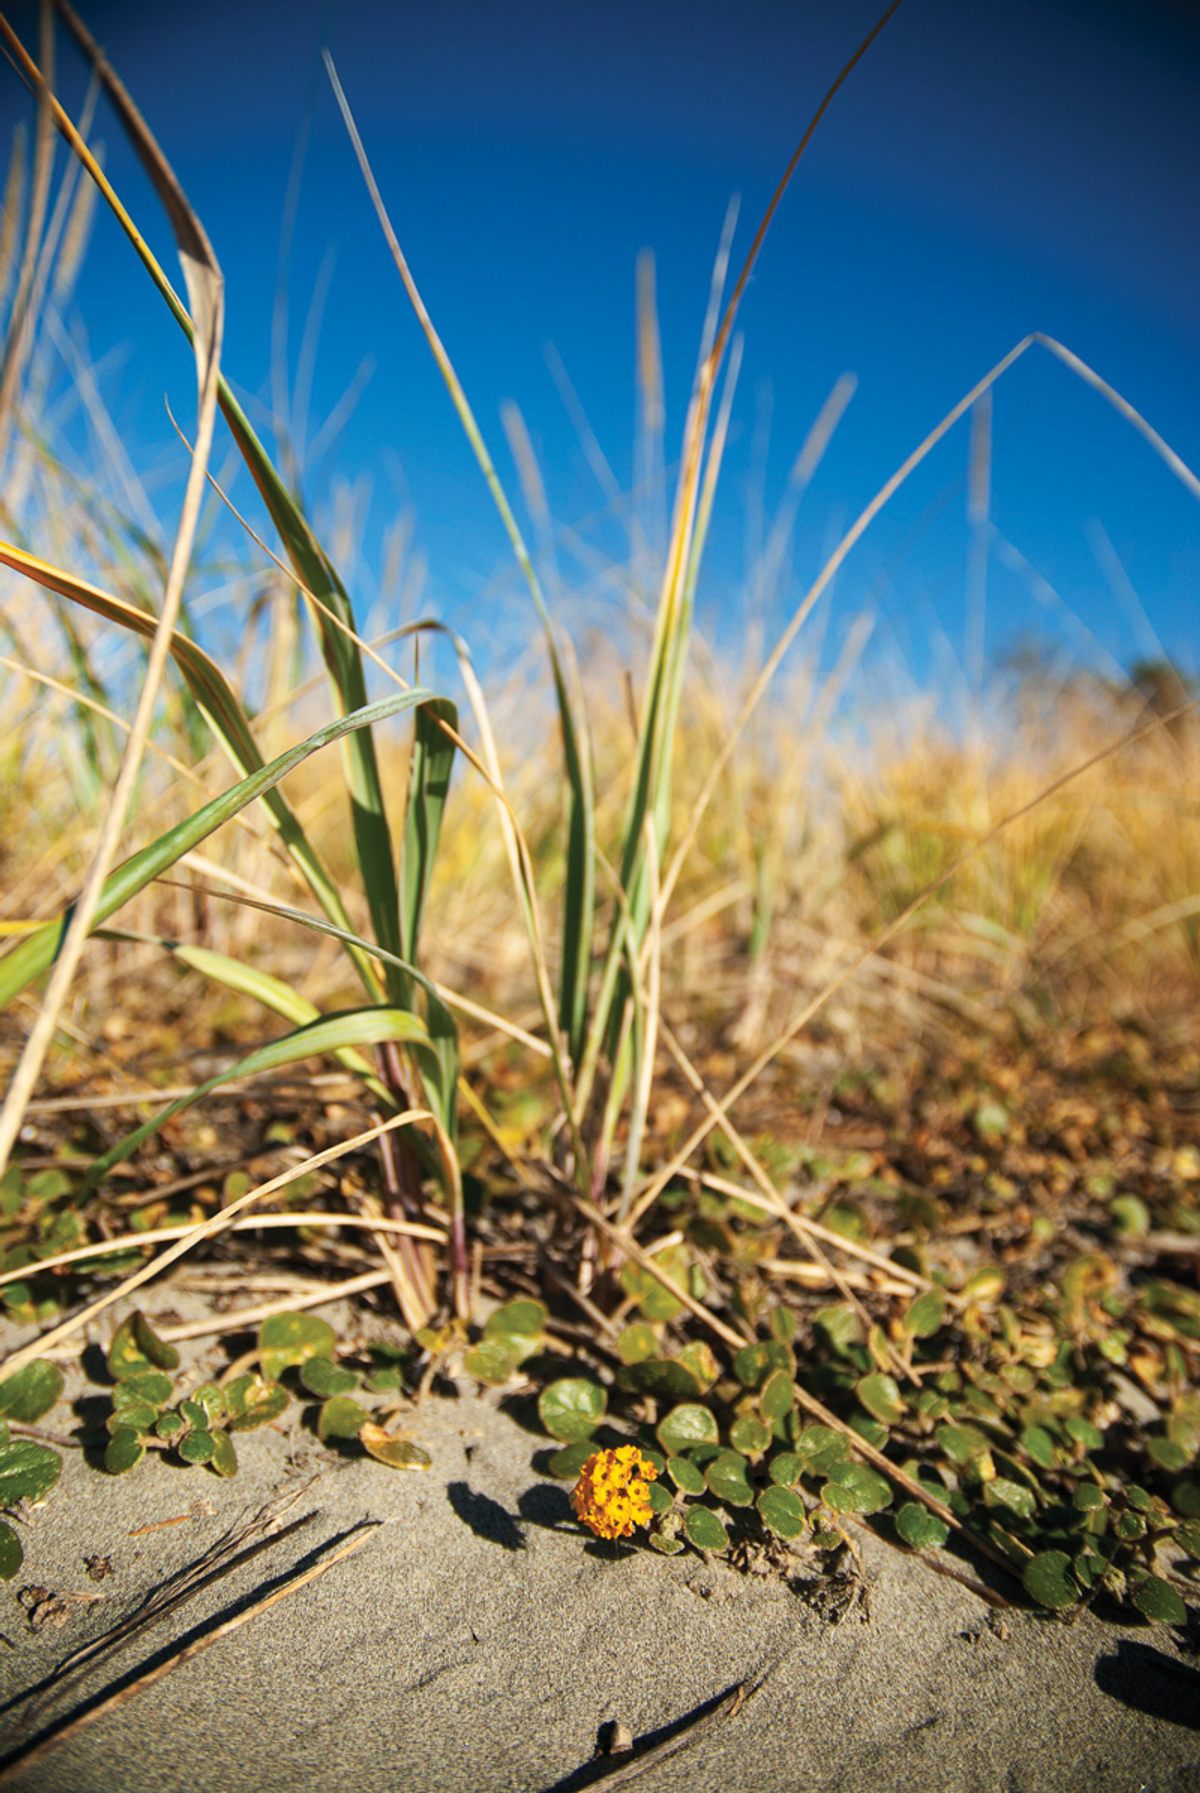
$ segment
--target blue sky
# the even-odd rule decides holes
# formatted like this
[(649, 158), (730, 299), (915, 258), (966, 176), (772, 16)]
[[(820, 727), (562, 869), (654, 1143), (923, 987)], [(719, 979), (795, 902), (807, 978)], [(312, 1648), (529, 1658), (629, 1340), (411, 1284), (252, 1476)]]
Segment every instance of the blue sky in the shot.
[[(293, 373), (314, 289), (325, 289), (309, 407), (314, 428), (367, 366), (371, 372), (332, 448), (304, 474), (318, 513), (337, 479), (359, 484), (365, 504), (355, 587), (361, 613), (371, 611), (386, 526), (409, 509), (428, 572), (424, 603), (483, 644), (514, 639), (526, 614), (503, 537), (381, 240), (318, 59), (330, 45), (405, 249), (503, 470), (512, 472), (498, 410), (516, 400), (538, 451), (555, 519), (611, 558), (626, 539), (587, 463), (546, 362), (554, 345), (623, 491), (634, 481), (634, 270), (639, 250), (655, 251), (666, 391), (668, 464), (676, 456), (714, 250), (730, 196), (739, 195), (742, 250), (823, 87), (874, 17), (873, 5), (710, 1), (403, 5), (213, 0), (204, 8), (96, 0), (86, 16), (153, 125), (210, 232), (228, 280), (227, 374), (266, 403), (284, 197), (299, 138), (308, 131), (287, 281)], [(1200, 25), (1190, 7), (1142, 0), (908, 0), (832, 108), (779, 215), (741, 315), (747, 347), (701, 606), (719, 637), (742, 629), (746, 567), (810, 424), (837, 377), (852, 371), (858, 390), (798, 513), (792, 561), (772, 613), (784, 617), (835, 538), (913, 445), (986, 368), (1031, 328), (1058, 335), (1136, 404), (1190, 464), (1200, 466), (1200, 240), (1194, 222), (1200, 179)], [(1124, 423), (1047, 356), (1035, 352), (996, 391), (991, 515), (1003, 538), (989, 555), (985, 650), (994, 659), (1031, 630), (1066, 642), (1101, 666), (1167, 650), (1195, 670), (1200, 507)], [(876, 640), (923, 681), (963, 661), (968, 633), (967, 430), (961, 426), (896, 499), (852, 558), (831, 599), (829, 652), (860, 609), (877, 614)], [(153, 466), (179, 469), (161, 399), (190, 414), (190, 359), (129, 249), (107, 218), (99, 218), (74, 322), (106, 367), (106, 391), (123, 432)], [(170, 246), (112, 118), (101, 118), (109, 172), (164, 255)], [(77, 108), (83, 72), (64, 46), (61, 91)], [(557, 559), (567, 588), (589, 581), (562, 538)], [(6, 113), (19, 110), (16, 80), (3, 70)], [(159, 488), (166, 525), (176, 483)], [(31, 42), (31, 7), (13, 16)]]

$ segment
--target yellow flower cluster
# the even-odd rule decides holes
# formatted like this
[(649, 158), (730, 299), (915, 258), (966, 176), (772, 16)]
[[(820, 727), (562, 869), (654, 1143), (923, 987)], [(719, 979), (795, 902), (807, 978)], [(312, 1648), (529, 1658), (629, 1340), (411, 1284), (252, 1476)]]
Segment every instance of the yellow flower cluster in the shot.
[(657, 1478), (657, 1471), (642, 1455), (638, 1447), (630, 1445), (596, 1452), (585, 1462), (571, 1497), (573, 1508), (578, 1518), (599, 1537), (613, 1539), (631, 1535), (636, 1525), (649, 1525), (652, 1515), (647, 1484)]

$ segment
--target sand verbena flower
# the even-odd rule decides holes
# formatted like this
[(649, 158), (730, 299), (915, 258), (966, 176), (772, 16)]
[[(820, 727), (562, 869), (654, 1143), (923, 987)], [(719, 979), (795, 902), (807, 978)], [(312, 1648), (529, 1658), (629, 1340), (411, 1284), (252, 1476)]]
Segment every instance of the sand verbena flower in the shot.
[(596, 1451), (584, 1464), (571, 1498), (573, 1508), (578, 1518), (600, 1537), (614, 1539), (631, 1535), (636, 1526), (649, 1525), (652, 1515), (648, 1484), (657, 1478), (657, 1471), (635, 1445)]

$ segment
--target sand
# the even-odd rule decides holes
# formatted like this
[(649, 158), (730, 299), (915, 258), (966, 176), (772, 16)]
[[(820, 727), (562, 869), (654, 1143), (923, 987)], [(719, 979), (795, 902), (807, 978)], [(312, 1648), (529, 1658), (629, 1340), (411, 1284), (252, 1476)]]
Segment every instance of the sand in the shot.
[[(136, 1639), (43, 1713), (41, 1723), (76, 1710), (174, 1643), (236, 1610), (322, 1543), (369, 1519), (383, 1522), (356, 1554), (171, 1673), (10, 1781), (28, 1793), (298, 1793), (490, 1793), (581, 1788), (617, 1762), (594, 1758), (600, 1728), (617, 1720), (648, 1748), (736, 1684), (766, 1677), (737, 1713), (684, 1729), (678, 1753), (645, 1766), (633, 1782), (644, 1793), (793, 1789), (844, 1793), (1200, 1793), (1200, 1670), (1163, 1629), (1123, 1628), (1086, 1616), (1071, 1625), (1012, 1610), (997, 1636), (981, 1598), (863, 1532), (871, 1615), (833, 1621), (781, 1584), (688, 1554), (669, 1560), (586, 1541), (571, 1522), (564, 1489), (537, 1471), (545, 1443), (465, 1384), (457, 1396), (425, 1403), (413, 1429), (434, 1460), (427, 1473), (393, 1472), (368, 1461), (332, 1462), (291, 1409), (277, 1427), (240, 1437), (241, 1474), (231, 1482), (155, 1460), (123, 1479), (101, 1476), (74, 1452), (26, 1537), (26, 1565), (0, 1593), (0, 1694), (6, 1750), (27, 1734), (25, 1690), (281, 1489), (304, 1489), (293, 1514), (318, 1513), (306, 1527)], [(78, 1608), (63, 1628), (31, 1630), (18, 1591), (31, 1584), (104, 1598)], [(213, 1505), (183, 1523), (132, 1537), (134, 1530), (186, 1512), (197, 1499)], [(84, 1558), (111, 1556), (112, 1574), (91, 1581)]]

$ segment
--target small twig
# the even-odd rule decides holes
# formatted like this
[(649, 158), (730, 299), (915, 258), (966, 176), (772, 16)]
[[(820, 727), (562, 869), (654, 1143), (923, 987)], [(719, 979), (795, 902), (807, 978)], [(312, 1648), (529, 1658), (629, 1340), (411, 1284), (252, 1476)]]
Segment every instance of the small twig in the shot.
[(28, 1437), (43, 1441), (61, 1449), (79, 1449), (83, 1448), (79, 1441), (35, 1426), (10, 1422), (9, 1431), (14, 1436)]
[(925, 1567), (957, 1583), (967, 1589), (990, 1606), (998, 1610), (1013, 1610), (1014, 1603), (988, 1587), (970, 1574), (939, 1558), (934, 1552), (917, 1550), (909, 1553)]
[(207, 1511), (197, 1505), (185, 1513), (144, 1525), (132, 1530), (126, 1535), (130, 1538), (136, 1538), (192, 1521), (198, 1518), (212, 1516), (212, 1509)]

